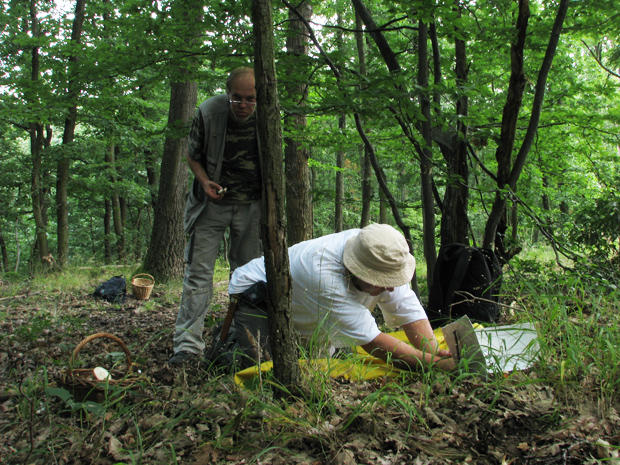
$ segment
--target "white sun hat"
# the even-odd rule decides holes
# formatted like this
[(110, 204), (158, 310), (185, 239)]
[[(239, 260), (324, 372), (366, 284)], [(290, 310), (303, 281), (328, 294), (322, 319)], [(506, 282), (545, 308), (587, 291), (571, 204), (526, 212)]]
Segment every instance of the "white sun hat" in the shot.
[(348, 240), (344, 248), (343, 260), (345, 267), (355, 276), (365, 282), (378, 287), (399, 287), (411, 281), (415, 270), (415, 259), (409, 252), (409, 248), (403, 235), (393, 227), (385, 224), (371, 224), (361, 230), (358, 235)]

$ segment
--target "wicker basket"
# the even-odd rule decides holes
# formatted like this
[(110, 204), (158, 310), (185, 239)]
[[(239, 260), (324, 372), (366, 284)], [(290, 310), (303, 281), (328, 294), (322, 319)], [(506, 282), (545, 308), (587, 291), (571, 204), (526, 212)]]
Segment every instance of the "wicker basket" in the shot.
[[(69, 365), (64, 371), (61, 376), (60, 384), (72, 394), (76, 402), (94, 401), (101, 403), (105, 400), (107, 390), (112, 387), (125, 388), (131, 387), (138, 379), (132, 375), (133, 364), (130, 352), (121, 339), (109, 333), (97, 333), (87, 337), (78, 344), (74, 350), (69, 361)], [(112, 340), (120, 346), (126, 357), (126, 366), (125, 371), (113, 370), (109, 372), (110, 376), (107, 380), (97, 380), (94, 374), (94, 368), (76, 369), (73, 368), (78, 355), (83, 348), (91, 341), (100, 338), (107, 338)]]
[(151, 275), (145, 274), (138, 274), (132, 278), (131, 285), (132, 283), (133, 294), (136, 299), (143, 300), (148, 300), (154, 285), (155, 280)]

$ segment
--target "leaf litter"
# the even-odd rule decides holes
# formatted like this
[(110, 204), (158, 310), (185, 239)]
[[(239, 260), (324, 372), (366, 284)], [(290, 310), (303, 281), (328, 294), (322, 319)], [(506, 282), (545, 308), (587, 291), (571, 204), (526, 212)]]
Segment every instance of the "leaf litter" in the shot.
[[(312, 396), (285, 404), (272, 398), (268, 380), (252, 392), (236, 386), (230, 376), (210, 372), (200, 359), (177, 369), (166, 364), (173, 351), (172, 338), (179, 296), (168, 295), (155, 289), (148, 302), (129, 298), (122, 306), (95, 301), (87, 290), (77, 294), (31, 292), (24, 288), (13, 298), (0, 299), (0, 453), (3, 463), (56, 464), (258, 464), (343, 465), (366, 464), (554, 464), (619, 463), (620, 421), (617, 405), (600, 409), (595, 394), (572, 398), (536, 376), (535, 370), (483, 383), (475, 378), (458, 379), (441, 373), (410, 373), (398, 378), (356, 382), (312, 375)], [(109, 390), (103, 402), (77, 402), (57, 384), (74, 348), (87, 336), (100, 332), (110, 333), (122, 339), (130, 349), (139, 381), (132, 389)], [(124, 355), (112, 341), (97, 340), (78, 354), (81, 365), (122, 368)], [(224, 285), (214, 293), (215, 312), (207, 318), (207, 327), (224, 316), (227, 298)]]

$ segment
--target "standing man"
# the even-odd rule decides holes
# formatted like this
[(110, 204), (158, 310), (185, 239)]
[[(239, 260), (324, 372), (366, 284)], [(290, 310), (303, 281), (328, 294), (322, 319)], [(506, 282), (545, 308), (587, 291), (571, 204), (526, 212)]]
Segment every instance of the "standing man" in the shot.
[(226, 230), (230, 229), (229, 263), (231, 273), (238, 267), (261, 255), (260, 227), (262, 182), (255, 114), (256, 100), (254, 69), (244, 67), (233, 70), (226, 82), (227, 93), (212, 97), (201, 104), (195, 114), (189, 136), (187, 162), (195, 177), (187, 199), (184, 227), (189, 237), (185, 252), (186, 265), (183, 286), (183, 294), (175, 326), (174, 345), (175, 355), (169, 360), (169, 364), (180, 364), (203, 353), (205, 346), (203, 338), (204, 321), (213, 294), (213, 274), (218, 251)]

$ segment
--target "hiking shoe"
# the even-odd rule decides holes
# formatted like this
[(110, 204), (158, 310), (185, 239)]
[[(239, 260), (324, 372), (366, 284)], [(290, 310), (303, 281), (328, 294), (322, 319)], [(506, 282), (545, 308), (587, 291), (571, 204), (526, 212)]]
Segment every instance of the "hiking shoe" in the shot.
[(176, 352), (172, 358), (168, 361), (169, 364), (176, 365), (180, 365), (196, 357), (198, 354), (187, 351), (183, 351)]

